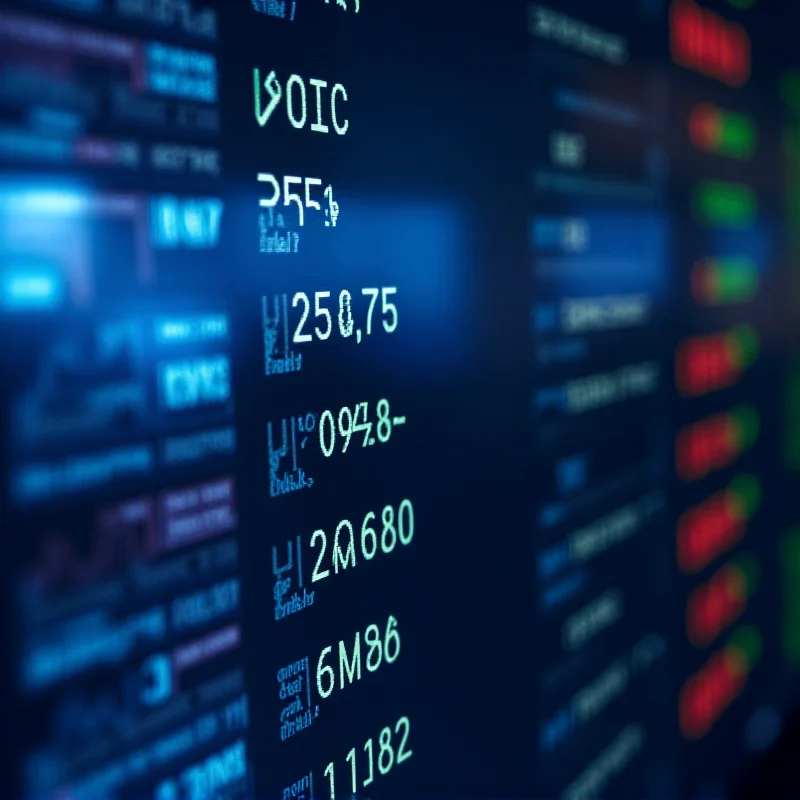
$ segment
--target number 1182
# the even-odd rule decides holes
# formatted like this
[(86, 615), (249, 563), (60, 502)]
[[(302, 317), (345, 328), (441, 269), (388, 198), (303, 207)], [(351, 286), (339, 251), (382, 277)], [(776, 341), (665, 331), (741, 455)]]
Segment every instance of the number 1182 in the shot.
[[(346, 758), (350, 774), (350, 790), (354, 796), (362, 788), (368, 787), (379, 776), (387, 775), (395, 767), (410, 758), (413, 754), (408, 745), (410, 730), (409, 717), (403, 716), (395, 723), (394, 732), (388, 725), (382, 729), (376, 742), (371, 738), (362, 746), (363, 755), (359, 753), (355, 747), (351, 748)], [(329, 782), (330, 800), (336, 800), (335, 764), (331, 761), (327, 766), (324, 773)]]

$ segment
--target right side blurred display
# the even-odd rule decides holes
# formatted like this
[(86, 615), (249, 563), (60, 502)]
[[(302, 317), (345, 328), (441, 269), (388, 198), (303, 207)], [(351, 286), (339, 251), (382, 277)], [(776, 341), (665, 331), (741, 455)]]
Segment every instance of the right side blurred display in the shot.
[[(796, 495), (800, 460), (800, 75), (794, 56), (800, 13), (796, 5), (757, 0), (720, 0), (713, 2), (634, 0), (624, 3), (530, 3), (528, 9), (533, 177), (530, 238), (533, 264), (534, 407), (538, 483), (546, 487), (536, 508), (540, 640), (547, 644), (540, 689), (539, 759), (543, 791), (570, 800), (600, 796), (719, 797), (778, 737), (796, 701), (800, 646), (800, 507)], [(679, 741), (676, 756), (665, 741)]]

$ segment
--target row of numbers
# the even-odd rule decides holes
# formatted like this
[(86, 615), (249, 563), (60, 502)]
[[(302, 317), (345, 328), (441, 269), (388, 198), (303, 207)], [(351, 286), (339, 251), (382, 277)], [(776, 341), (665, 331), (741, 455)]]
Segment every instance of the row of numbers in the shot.
[[(393, 664), (399, 656), (401, 648), (401, 641), (397, 626), (397, 619), (390, 614), (382, 637), (378, 625), (372, 624), (367, 627), (363, 640), (368, 647), (365, 663), (368, 672), (376, 672), (382, 663)], [(361, 633), (357, 630), (352, 651), (352, 657), (348, 658), (347, 645), (343, 639), (338, 642), (338, 684), (341, 691), (346, 685), (362, 679), (362, 664)], [(322, 699), (326, 699), (332, 695), (336, 686), (336, 672), (332, 666), (325, 664), (326, 659), (333, 650), (333, 645), (322, 649), (317, 663), (316, 674), (317, 691)]]
[(341, 408), (335, 418), (333, 411), (327, 410), (320, 415), (319, 432), (320, 448), (326, 457), (331, 457), (337, 448), (337, 432), (342, 439), (341, 446), (341, 453), (346, 453), (352, 437), (355, 433), (363, 433), (362, 447), (369, 447), (378, 443), (385, 444), (390, 440), (394, 427), (405, 424), (406, 418), (391, 415), (389, 400), (381, 399), (377, 404), (377, 419), (371, 421), (368, 402), (357, 403), (352, 410), (348, 407)]
[[(346, 757), (346, 761), (350, 768), (350, 792), (355, 796), (359, 789), (368, 787), (374, 782), (376, 775), (385, 776), (396, 767), (412, 757), (413, 751), (409, 749), (410, 721), (408, 717), (402, 715), (393, 728), (386, 726), (380, 732), (376, 745), (372, 737), (362, 747), (364, 755), (359, 754), (356, 747), (351, 748)], [(323, 773), (328, 780), (330, 800), (335, 800), (336, 796), (335, 762), (330, 762)]]
[[(282, 197), (284, 207), (296, 205), (299, 215), (298, 220), (299, 226), (304, 226), (305, 220), (305, 209), (322, 210), (320, 203), (311, 198), (312, 187), (322, 187), (322, 180), (318, 178), (303, 178), (296, 176), (284, 176), (281, 184), (272, 173), (258, 173), (257, 180), (261, 183), (269, 184), (272, 188), (272, 196), (268, 198), (259, 198), (259, 205), (263, 208), (275, 208), (280, 202)], [(329, 184), (325, 189), (323, 195), (327, 204), (325, 211), (326, 227), (336, 227), (339, 215), (339, 204), (333, 199), (333, 187)], [(296, 185), (305, 187), (305, 202), (301, 195), (292, 191), (291, 187)]]
[[(405, 499), (400, 503), (397, 513), (391, 505), (384, 506), (381, 515), (382, 527), (380, 536), (372, 526), (376, 519), (376, 515), (372, 510), (366, 514), (361, 525), (360, 548), (364, 559), (370, 562), (375, 556), (380, 546), (381, 553), (390, 554), (399, 543), (404, 546), (408, 546), (414, 537), (414, 515), (413, 506), (410, 500)], [(357, 562), (354, 525), (346, 518), (338, 524), (335, 533), (331, 558), (334, 574), (338, 574), (340, 568), (344, 570), (350, 566), (355, 567)], [(327, 579), (330, 574), (330, 569), (322, 569), (327, 549), (327, 535), (324, 530), (318, 529), (313, 534), (311, 540), (311, 550), (316, 549), (316, 543), (319, 542), (320, 550), (312, 576), (312, 583)], [(343, 550), (342, 537), (346, 539), (346, 550)]]
[[(350, 338), (355, 334), (356, 342), (361, 343), (363, 335), (370, 336), (373, 330), (373, 317), (378, 298), (381, 298), (382, 327), (386, 333), (394, 333), (398, 325), (398, 311), (396, 305), (389, 299), (398, 292), (394, 286), (381, 288), (362, 288), (361, 295), (370, 298), (364, 328), (356, 326), (352, 309), (352, 294), (347, 290), (341, 290), (338, 299), (338, 330), (342, 338)], [(334, 330), (332, 311), (327, 306), (331, 296), (331, 291), (320, 291), (314, 293), (315, 318), (322, 318), (323, 324), (314, 326), (314, 333), (318, 340), (324, 341), (330, 338)], [(311, 303), (309, 296), (303, 292), (298, 292), (293, 296), (292, 307), (302, 306), (303, 309), (293, 337), (293, 343), (298, 344), (308, 343), (314, 340), (314, 335), (303, 332), (310, 315)]]

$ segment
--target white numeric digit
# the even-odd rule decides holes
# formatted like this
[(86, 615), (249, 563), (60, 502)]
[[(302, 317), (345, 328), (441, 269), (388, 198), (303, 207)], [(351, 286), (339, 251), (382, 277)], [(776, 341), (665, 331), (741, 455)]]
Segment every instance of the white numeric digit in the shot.
[(264, 183), (269, 183), (273, 188), (273, 196), (269, 199), (261, 198), (259, 201), (259, 206), (269, 208), (276, 206), (279, 201), (281, 192), (280, 190), (280, 186), (274, 175), (267, 173), (258, 173), (257, 178), (258, 181)]
[(321, 207), (319, 203), (311, 199), (311, 186), (322, 186), (322, 180), (315, 178), (305, 178), (305, 201), (306, 207), (320, 211)]
[(288, 206), (294, 203), (297, 205), (299, 214), (299, 225), (304, 227), (304, 210), (302, 201), (300, 195), (295, 193), (291, 192), (289, 187), (293, 185), (302, 185), (304, 179), (294, 176), (284, 176), (284, 206)]
[(367, 335), (371, 335), (372, 325), (372, 317), (375, 305), (380, 292), (379, 288), (364, 288), (362, 291), (362, 295), (371, 297), (370, 305), (368, 310), (366, 327)]

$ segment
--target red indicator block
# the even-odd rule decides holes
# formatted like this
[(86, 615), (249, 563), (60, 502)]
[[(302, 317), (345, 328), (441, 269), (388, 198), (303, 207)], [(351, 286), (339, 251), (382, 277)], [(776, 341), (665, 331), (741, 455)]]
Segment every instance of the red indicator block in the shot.
[(709, 104), (701, 104), (694, 107), (689, 118), (689, 133), (692, 143), (699, 149), (709, 152), (713, 152), (718, 148), (723, 136), (723, 121), (717, 109)]
[(751, 72), (751, 44), (749, 36), (742, 26), (728, 21), (714, 12), (701, 7), (691, 0), (674, 0), (670, 12), (670, 31), (671, 53), (673, 62), (734, 87), (741, 87), (749, 80)]
[(697, 673), (688, 679), (681, 691), (679, 699), (679, 725), (684, 738), (691, 741), (697, 741), (705, 737), (743, 690), (760, 657), (761, 645), (760, 633), (755, 628), (743, 628), (734, 633), (729, 644), (713, 655)]
[(728, 654), (723, 650), (713, 656), (700, 672), (691, 678), (682, 689), (679, 702), (680, 726), (684, 738), (691, 740), (699, 740), (707, 734), (725, 711), (740, 694), (746, 683), (747, 676), (746, 665), (736, 654)]
[(679, 567), (684, 574), (697, 574), (721, 555), (731, 550), (745, 535), (748, 521), (757, 512), (761, 499), (761, 487), (757, 479), (749, 475), (744, 475), (735, 479), (728, 488), (715, 494), (701, 504), (686, 511), (679, 520), (677, 526), (677, 560)]
[(687, 482), (701, 479), (734, 463), (744, 451), (752, 447), (758, 438), (760, 427), (760, 418), (757, 411), (749, 406), (743, 406), (732, 411), (712, 416), (686, 427), (679, 433), (676, 443), (676, 466), (679, 477)]
[(688, 640), (696, 647), (705, 647), (712, 643), (724, 630), (736, 622), (746, 610), (749, 598), (755, 590), (759, 571), (755, 559), (749, 558), (726, 566), (719, 570), (710, 580), (693, 591), (688, 600), (686, 612), (686, 624)]
[(757, 333), (750, 326), (740, 326), (726, 333), (688, 339), (679, 345), (676, 356), (676, 382), (679, 393), (685, 397), (701, 396), (733, 385), (739, 381), (747, 368), (751, 366), (758, 356), (760, 341)]

